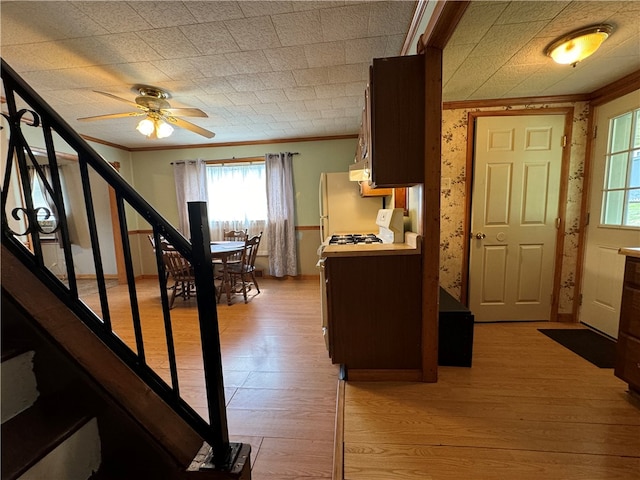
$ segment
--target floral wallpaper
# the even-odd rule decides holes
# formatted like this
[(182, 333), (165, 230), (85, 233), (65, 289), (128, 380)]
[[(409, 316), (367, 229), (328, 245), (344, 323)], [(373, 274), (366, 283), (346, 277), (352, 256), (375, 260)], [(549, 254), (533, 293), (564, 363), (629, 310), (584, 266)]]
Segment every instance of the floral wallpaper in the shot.
[(558, 314), (572, 314), (576, 273), (580, 208), (582, 197), (587, 135), (587, 122), (589, 107), (587, 102), (557, 104), (533, 104), (517, 106), (443, 110), (442, 149), (442, 179), (450, 179), (450, 188), (443, 189), (441, 195), (440, 285), (459, 299), (461, 294), (464, 244), (465, 218), (465, 207), (467, 200), (465, 196), (467, 178), (466, 165), (467, 133), (468, 112), (537, 109), (561, 107), (574, 107), (574, 112), (567, 197), (564, 215), (565, 221), (563, 258), (561, 268), (561, 282)]

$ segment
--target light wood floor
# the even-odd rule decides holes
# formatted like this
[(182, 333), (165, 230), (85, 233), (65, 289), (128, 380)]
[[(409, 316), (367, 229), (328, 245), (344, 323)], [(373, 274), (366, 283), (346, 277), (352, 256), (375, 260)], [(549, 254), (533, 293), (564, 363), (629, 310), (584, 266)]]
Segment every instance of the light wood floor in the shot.
[(583, 480), (640, 479), (640, 405), (626, 394), (626, 384), (613, 376), (613, 370), (597, 368), (537, 331), (540, 326), (566, 328), (566, 324), (476, 324), (473, 368), (440, 367), (438, 384), (347, 383), (345, 390), (344, 419), (344, 478), (348, 480), (443, 480), (479, 479), (484, 480)]
[[(476, 324), (473, 368), (440, 367), (438, 384), (400, 383), (347, 383), (344, 391), (344, 479), (349, 480), (464, 480), (468, 479), (491, 480), (581, 480), (640, 479), (640, 405), (627, 397), (625, 384), (614, 376), (612, 370), (597, 368), (537, 331), (540, 326), (567, 328), (567, 324), (524, 324)], [(338, 372), (328, 358), (320, 332), (318, 280), (264, 280), (260, 282), (262, 293), (245, 305), (240, 298), (230, 307), (223, 300), (218, 309), (221, 335), (230, 439), (252, 444), (253, 480), (314, 480), (331, 478)], [(177, 300), (171, 315), (176, 343), (182, 395), (204, 416), (206, 412), (194, 300)], [(139, 293), (148, 362), (168, 379), (166, 349), (155, 280), (139, 281)], [(126, 322), (128, 300), (118, 286), (107, 291), (115, 314), (114, 330), (133, 347), (131, 331)]]
[[(252, 480), (318, 480), (331, 478), (333, 455), (338, 367), (331, 365), (321, 332), (319, 281), (315, 279), (303, 280), (259, 279), (261, 293), (244, 305), (242, 296), (234, 297), (234, 305), (227, 306), (224, 296), (218, 308), (230, 441), (250, 443), (252, 447)], [(195, 300), (176, 299), (171, 315), (182, 396), (206, 419), (207, 413)], [(142, 280), (137, 283), (146, 348), (147, 362), (169, 382), (169, 373), (157, 280)], [(125, 286), (118, 286), (107, 290), (113, 314), (113, 327), (120, 337), (135, 350)]]

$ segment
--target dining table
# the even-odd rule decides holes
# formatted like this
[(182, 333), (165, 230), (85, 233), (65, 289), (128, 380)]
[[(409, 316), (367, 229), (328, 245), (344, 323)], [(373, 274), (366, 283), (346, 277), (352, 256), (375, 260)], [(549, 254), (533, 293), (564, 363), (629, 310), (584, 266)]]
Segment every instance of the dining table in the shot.
[(219, 288), (224, 288), (224, 292), (226, 296), (228, 305), (231, 305), (231, 288), (230, 277), (228, 273), (228, 261), (229, 257), (241, 253), (245, 246), (245, 241), (213, 241), (209, 243), (213, 265), (220, 264), (222, 267), (222, 282)]

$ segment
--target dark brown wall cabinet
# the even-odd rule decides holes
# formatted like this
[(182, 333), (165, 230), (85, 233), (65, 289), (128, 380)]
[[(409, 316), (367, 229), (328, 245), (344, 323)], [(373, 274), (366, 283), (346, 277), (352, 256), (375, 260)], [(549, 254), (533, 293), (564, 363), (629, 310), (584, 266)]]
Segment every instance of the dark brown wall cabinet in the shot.
[(408, 56), (374, 59), (373, 64), (370, 68), (370, 90), (369, 94), (370, 110), (369, 140), (371, 147), (370, 155), (371, 169), (371, 183), (373, 187), (398, 187), (415, 185), (424, 182), (424, 167), (425, 149), (424, 142), (425, 120), (425, 68), (423, 55)]

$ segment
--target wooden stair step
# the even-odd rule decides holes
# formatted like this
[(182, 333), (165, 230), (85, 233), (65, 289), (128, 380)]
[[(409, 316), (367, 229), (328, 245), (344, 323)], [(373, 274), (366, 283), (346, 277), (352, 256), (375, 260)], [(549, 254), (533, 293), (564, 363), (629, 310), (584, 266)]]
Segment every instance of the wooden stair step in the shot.
[(26, 345), (23, 346), (19, 345), (8, 347), (3, 346), (1, 351), (0, 358), (0, 362), (5, 362), (22, 354), (30, 350), (30, 348)]
[(57, 447), (91, 419), (92, 415), (77, 401), (65, 395), (57, 395), (41, 397), (32, 406), (15, 417), (2, 424), (2, 444), (1, 471), (3, 480), (11, 480), (16, 479)]

